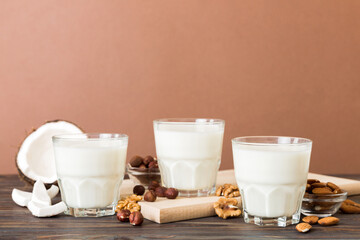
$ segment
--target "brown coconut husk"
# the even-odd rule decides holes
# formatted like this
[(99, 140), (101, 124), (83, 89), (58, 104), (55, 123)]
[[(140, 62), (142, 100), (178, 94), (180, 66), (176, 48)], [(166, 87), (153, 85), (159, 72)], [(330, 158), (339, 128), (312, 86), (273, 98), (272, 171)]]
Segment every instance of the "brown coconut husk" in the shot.
[[(23, 140), (19, 146), (15, 158), (15, 165), (18, 172), (18, 176), (20, 180), (24, 182), (26, 185), (30, 185), (32, 186), (34, 185), (36, 181), (35, 180), (28, 177), (22, 172), (18, 165), (17, 160), (18, 153), (20, 149), (20, 148), (25, 140), (29, 135), (37, 130), (37, 128), (32, 128), (32, 129)], [(68, 120), (56, 119), (57, 120), (53, 120), (47, 121), (43, 124), (41, 126), (48, 123), (52, 123), (62, 121), (70, 123), (76, 126), (82, 131), (84, 132), (85, 131), (76, 124)], [(48, 188), (52, 185), (58, 185), (57, 181), (56, 181), (52, 183), (44, 183), (47, 188)]]

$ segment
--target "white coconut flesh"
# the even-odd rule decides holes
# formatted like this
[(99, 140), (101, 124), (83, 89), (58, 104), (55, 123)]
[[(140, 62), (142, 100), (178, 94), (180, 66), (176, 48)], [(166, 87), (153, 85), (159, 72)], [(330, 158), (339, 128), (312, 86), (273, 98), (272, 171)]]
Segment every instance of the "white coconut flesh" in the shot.
[(40, 204), (36, 202), (30, 201), (28, 205), (28, 208), (33, 215), (37, 217), (48, 217), (57, 215), (65, 211), (67, 208), (66, 204), (64, 202), (60, 202), (54, 205), (49, 206), (45, 206)]
[(42, 205), (50, 206), (51, 204), (51, 199), (46, 190), (46, 188), (44, 184), (41, 180), (39, 180), (34, 184), (31, 201), (36, 202)]
[(52, 138), (55, 135), (65, 134), (82, 133), (82, 130), (75, 125), (69, 122), (63, 121), (55, 121), (46, 123), (30, 134), (24, 141), (21, 146), (17, 156), (17, 164), (20, 171), (27, 177), (35, 181), (40, 180), (47, 184), (54, 183), (57, 179), (55, 165), (55, 161), (53, 149)]
[[(12, 198), (14, 202), (18, 205), (23, 207), (27, 206), (30, 201), (31, 201), (33, 193), (20, 190), (14, 188), (12, 192)], [(56, 185), (52, 185), (47, 191), (47, 193), (51, 200), (53, 198), (58, 194), (59, 190), (59, 189)]]
[(65, 211), (68, 208), (64, 202), (60, 202), (54, 205), (51, 205), (51, 199), (56, 196), (59, 191), (59, 188), (53, 184), (50, 189), (46, 190), (45, 186), (41, 180), (37, 180), (34, 186), (32, 193), (23, 191), (17, 189), (13, 189), (12, 194), (12, 198), (15, 203), (21, 206), (26, 206), (34, 216), (39, 217), (48, 217), (52, 216), (57, 215)]

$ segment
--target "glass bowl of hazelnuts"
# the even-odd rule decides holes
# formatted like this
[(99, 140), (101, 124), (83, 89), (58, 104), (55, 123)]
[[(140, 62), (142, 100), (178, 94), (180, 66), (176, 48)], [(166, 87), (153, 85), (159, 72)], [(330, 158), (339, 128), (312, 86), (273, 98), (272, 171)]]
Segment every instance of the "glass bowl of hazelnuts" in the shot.
[(150, 185), (152, 181), (161, 182), (161, 178), (160, 171), (159, 169), (157, 160), (153, 157), (149, 155), (149, 156), (144, 157), (144, 158), (140, 156), (135, 156), (131, 158), (127, 166), (127, 172), (129, 176), (129, 177), (136, 185), (139, 184), (146, 186)]
[(329, 217), (336, 213), (339, 209), (342, 203), (347, 197), (347, 193), (335, 184), (330, 182), (325, 183), (320, 181), (316, 179), (308, 179), (307, 182), (306, 191), (304, 195), (302, 204), (301, 213), (307, 216)]

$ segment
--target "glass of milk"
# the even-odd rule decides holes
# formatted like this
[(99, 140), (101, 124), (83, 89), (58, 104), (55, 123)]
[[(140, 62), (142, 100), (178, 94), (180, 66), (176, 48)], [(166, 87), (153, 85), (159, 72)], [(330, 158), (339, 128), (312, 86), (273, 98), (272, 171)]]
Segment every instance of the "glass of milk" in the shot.
[(302, 199), (305, 191), (309, 166), (312, 145), (312, 141), (304, 138), (288, 137), (264, 136), (258, 136), (256, 137), (240, 137), (232, 139), (233, 156), (236, 180), (241, 194), (243, 206), (243, 213), (245, 222), (260, 225), (272, 225), (284, 227), (291, 224), (295, 224), (299, 222)]
[(126, 157), (128, 142), (128, 136), (121, 134), (77, 134), (59, 135), (53, 137), (53, 142), (58, 183), (61, 191), (61, 197), (68, 207), (68, 209), (65, 214), (72, 215), (76, 217), (98, 217), (102, 216), (113, 215), (119, 197), (119, 189), (124, 177)]
[(161, 119), (153, 121), (157, 157), (163, 184), (166, 187), (171, 187), (179, 190), (179, 195), (188, 197), (203, 196), (209, 195), (215, 191), (215, 186), (217, 174), (220, 165), (225, 121), (216, 119)]

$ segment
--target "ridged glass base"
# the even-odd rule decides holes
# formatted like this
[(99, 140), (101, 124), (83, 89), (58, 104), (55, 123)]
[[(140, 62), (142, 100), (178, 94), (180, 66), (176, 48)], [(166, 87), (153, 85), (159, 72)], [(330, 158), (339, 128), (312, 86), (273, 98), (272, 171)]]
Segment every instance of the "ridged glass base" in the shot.
[(210, 196), (210, 195), (215, 193), (215, 187), (213, 187), (211, 188), (202, 189), (196, 190), (179, 190), (179, 196), (184, 197), (201, 197)]
[(333, 215), (332, 213), (310, 213), (306, 211), (302, 210), (301, 209), (301, 213), (306, 216), (316, 216), (321, 218), (324, 217), (329, 217)]
[(252, 223), (261, 226), (273, 226), (286, 227), (286, 226), (299, 223), (300, 219), (300, 211), (297, 213), (289, 217), (283, 216), (285, 217), (269, 218), (253, 216), (244, 211), (244, 221), (247, 223)]
[(115, 213), (115, 206), (113, 205), (109, 205), (109, 206), (102, 208), (74, 208), (68, 207), (68, 210), (67, 210), (63, 213), (69, 215), (76, 217), (101, 217), (105, 216), (114, 215)]

